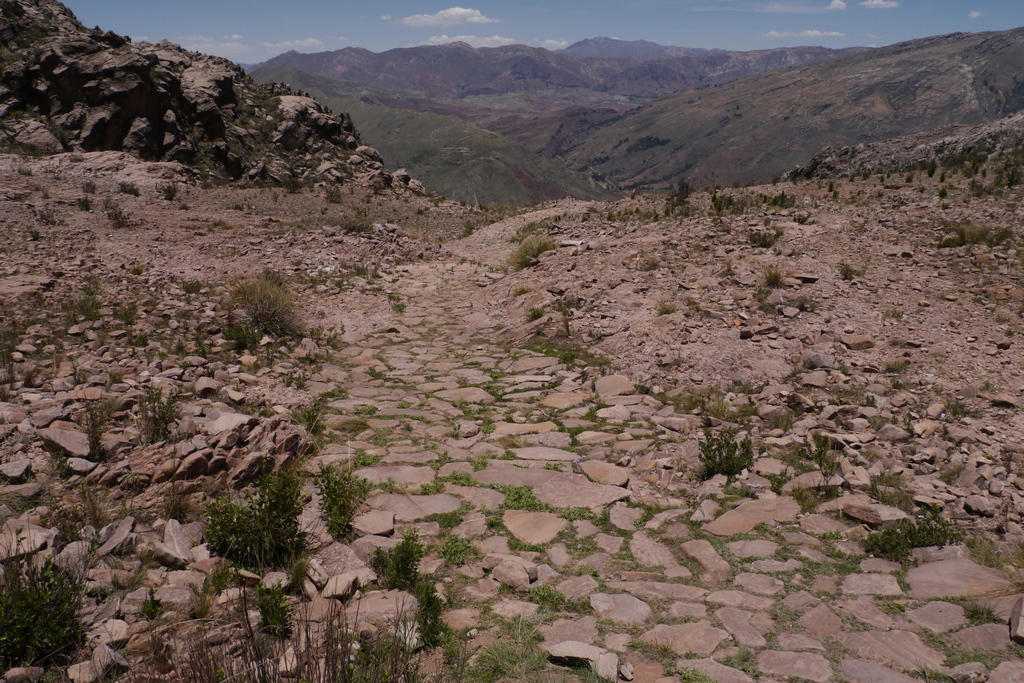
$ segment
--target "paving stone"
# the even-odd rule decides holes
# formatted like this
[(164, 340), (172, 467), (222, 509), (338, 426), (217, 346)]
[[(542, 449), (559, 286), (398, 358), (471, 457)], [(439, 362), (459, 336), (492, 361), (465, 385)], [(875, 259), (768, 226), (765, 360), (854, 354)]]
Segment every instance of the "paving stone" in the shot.
[(752, 557), (761, 558), (765, 558), (772, 557), (778, 550), (778, 544), (773, 542), (759, 539), (760, 540), (752, 540), (738, 541), (727, 543), (726, 547), (733, 556), (740, 559)]
[(933, 601), (916, 609), (906, 611), (905, 615), (910, 621), (936, 633), (943, 633), (957, 629), (966, 622), (965, 611), (961, 606), (942, 601)]
[(919, 600), (953, 597), (974, 597), (982, 595), (1004, 593), (1012, 588), (1012, 584), (1004, 572), (979, 565), (966, 558), (955, 559), (925, 563), (907, 571), (906, 580), (910, 587), (910, 597)]
[(535, 545), (542, 545), (550, 542), (569, 524), (566, 520), (552, 513), (544, 512), (533, 512), (521, 510), (507, 510), (503, 515), (503, 521), (511, 534), (523, 542)]
[(893, 619), (879, 609), (869, 596), (862, 596), (855, 600), (849, 600), (838, 604), (841, 611), (846, 613), (878, 629), (887, 630), (895, 626)]
[(718, 683), (754, 683), (754, 679), (742, 671), (729, 667), (709, 658), (700, 658), (696, 659), (682, 659), (677, 661), (676, 668), (683, 672), (690, 670), (698, 672), (710, 678)]
[(518, 618), (527, 618), (536, 613), (539, 608), (538, 604), (524, 601), (507, 599), (503, 599), (491, 606), (491, 612), (503, 619), (510, 620), (514, 620)]
[(489, 404), (494, 403), (495, 399), (490, 393), (478, 387), (464, 387), (436, 392), (436, 396), (441, 399), (454, 403), (483, 404)]
[(381, 465), (369, 468), (356, 469), (355, 474), (375, 484), (386, 484), (390, 478), (398, 484), (405, 486), (417, 486), (432, 482), (435, 477), (435, 471), (429, 467), (420, 467), (409, 465)]
[(530, 461), (550, 461), (571, 462), (580, 458), (579, 454), (555, 448), (536, 446), (512, 449), (518, 459)]
[(705, 589), (680, 583), (668, 583), (652, 581), (628, 581), (608, 580), (604, 583), (608, 588), (627, 592), (631, 594), (644, 597), (667, 598), (682, 600), (697, 600), (702, 598), (708, 593)]
[(942, 672), (947, 671), (943, 664), (946, 655), (926, 645), (917, 634), (899, 630), (889, 631), (867, 631), (842, 634), (841, 641), (855, 657), (869, 660), (895, 667), (904, 671), (916, 671), (925, 667)]
[(769, 610), (775, 601), (770, 598), (753, 595), (744, 591), (726, 590), (714, 592), (708, 595), (706, 599), (709, 603), (735, 607), (759, 610)]
[(617, 623), (627, 625), (634, 625), (642, 623), (648, 619), (652, 613), (651, 607), (644, 602), (630, 595), (624, 594), (614, 594), (596, 593), (590, 595), (590, 603), (593, 609), (600, 615)]
[(593, 460), (589, 460), (580, 463), (579, 467), (586, 476), (597, 483), (606, 485), (623, 487), (627, 486), (630, 478), (629, 472), (626, 468), (620, 467), (610, 463)]
[(597, 628), (597, 618), (592, 616), (586, 616), (575, 619), (558, 618), (549, 625), (541, 624), (538, 628), (546, 643), (556, 643), (566, 641), (575, 641), (592, 644), (597, 641), (599, 634)]
[(541, 399), (540, 404), (557, 410), (565, 410), (573, 408), (585, 402), (590, 397), (586, 394), (580, 393), (552, 393)]
[(751, 532), (759, 523), (787, 522), (796, 520), (796, 516), (800, 511), (800, 506), (793, 498), (786, 496), (782, 496), (772, 499), (762, 499), (749, 501), (741, 504), (736, 508), (725, 513), (713, 521), (704, 526), (704, 530), (717, 536), (724, 537)]
[(352, 528), (358, 533), (364, 535), (388, 535), (394, 531), (395, 516), (393, 512), (381, 510), (376, 510), (361, 514), (354, 518), (352, 522)]
[(785, 584), (778, 579), (761, 574), (745, 573), (741, 573), (734, 577), (733, 582), (748, 591), (761, 595), (775, 595), (785, 590)]
[(836, 637), (842, 628), (842, 622), (825, 604), (820, 604), (811, 609), (800, 618), (798, 623), (807, 630), (808, 633), (821, 638), (831, 637)]
[(649, 568), (660, 567), (667, 578), (688, 578), (692, 575), (688, 569), (680, 565), (669, 548), (651, 538), (644, 532), (637, 532), (630, 541), (630, 549), (635, 559), (641, 566)]
[(684, 602), (675, 602), (670, 605), (667, 613), (671, 617), (679, 619), (687, 619), (691, 617), (703, 618), (707, 616), (707, 608), (704, 604)]
[(844, 578), (842, 589), (844, 593), (851, 594), (898, 596), (903, 594), (896, 577), (888, 574), (865, 574), (851, 573)]
[(598, 582), (591, 575), (583, 575), (569, 578), (555, 585), (554, 588), (564, 595), (568, 601), (573, 601), (585, 597), (599, 588)]
[(619, 375), (600, 376), (595, 382), (595, 392), (602, 398), (633, 394), (635, 391), (635, 387), (627, 377)]
[(723, 559), (709, 542), (704, 540), (691, 540), (680, 545), (680, 550), (684, 555), (700, 564), (703, 570), (700, 580), (712, 585), (716, 584), (726, 578), (731, 570), (730, 565)]
[(893, 670), (874, 663), (855, 659), (847, 659), (842, 661), (840, 668), (840, 673), (852, 683), (919, 683), (919, 679), (915, 679)]
[(630, 491), (621, 487), (604, 485), (591, 482), (581, 475), (562, 474), (560, 478), (552, 478), (534, 488), (534, 494), (540, 501), (561, 509), (572, 507), (578, 507), (590, 509), (598, 509), (606, 507), (612, 503), (629, 497)]
[(374, 496), (366, 501), (367, 505), (376, 510), (388, 511), (394, 514), (396, 522), (410, 522), (422, 519), (433, 514), (453, 512), (461, 507), (461, 501), (457, 498), (448, 494), (421, 495), (393, 494), (384, 493)]
[(1010, 644), (1009, 632), (1005, 624), (985, 624), (978, 626), (967, 628), (948, 636), (949, 640), (959, 644), (964, 650), (985, 649), (1002, 649)]
[(722, 623), (724, 627), (733, 637), (738, 644), (759, 648), (767, 646), (767, 642), (761, 633), (749, 623), (754, 613), (733, 607), (724, 607), (715, 611), (715, 615)]
[(652, 645), (668, 647), (681, 656), (685, 656), (690, 653), (705, 654), (710, 654), (715, 651), (721, 642), (730, 636), (727, 632), (712, 626), (706, 622), (698, 622), (686, 624), (674, 625), (660, 624), (641, 635), (640, 640)]
[(824, 683), (832, 677), (833, 671), (827, 659), (817, 653), (802, 653), (768, 650), (758, 654), (756, 658), (758, 667), (763, 673), (787, 679), (791, 677), (797, 677), (813, 681), (817, 683)]

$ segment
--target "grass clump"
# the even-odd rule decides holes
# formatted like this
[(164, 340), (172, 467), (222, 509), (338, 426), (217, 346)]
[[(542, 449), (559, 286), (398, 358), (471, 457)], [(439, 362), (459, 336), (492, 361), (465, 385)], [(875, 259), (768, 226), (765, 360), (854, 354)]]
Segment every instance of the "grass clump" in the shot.
[(748, 436), (740, 441), (735, 440), (736, 430), (732, 428), (724, 428), (717, 435), (709, 430), (704, 430), (704, 439), (699, 442), (699, 458), (702, 465), (700, 477), (705, 480), (713, 477), (718, 474), (725, 474), (730, 480), (740, 474), (743, 470), (752, 467), (754, 458), (752, 442)]
[(302, 481), (297, 471), (287, 469), (261, 475), (255, 492), (247, 492), (241, 500), (222, 497), (212, 503), (207, 510), (209, 520), (205, 531), (211, 552), (233, 561), (241, 567), (257, 571), (267, 567), (278, 569), (286, 567), (307, 548), (307, 535), (300, 529), (299, 520), (303, 507)]
[(263, 632), (280, 639), (290, 637), (292, 631), (290, 620), (293, 609), (287, 602), (287, 596), (280, 583), (278, 582), (271, 586), (258, 585), (256, 589), (256, 605), (260, 614), (260, 627)]
[(911, 551), (916, 548), (947, 545), (958, 542), (963, 535), (948, 522), (933, 515), (918, 518), (901, 520), (893, 527), (869, 533), (865, 540), (865, 549), (867, 553), (896, 562), (906, 563), (910, 558)]
[(748, 231), (748, 237), (750, 242), (753, 246), (761, 248), (769, 248), (775, 245), (782, 234), (781, 230), (777, 229), (773, 232), (759, 231)]
[(472, 544), (466, 539), (460, 536), (453, 534), (449, 534), (442, 545), (439, 551), (440, 557), (446, 561), (449, 565), (458, 566), (464, 564), (467, 558), (474, 554), (474, 549)]
[(231, 292), (233, 301), (241, 310), (242, 319), (244, 324), (263, 333), (278, 336), (294, 335), (302, 330), (294, 297), (287, 287), (283, 277), (278, 273), (267, 269), (262, 273), (238, 280), (234, 285)]
[(535, 264), (542, 253), (556, 249), (557, 245), (553, 239), (547, 236), (531, 235), (523, 240), (518, 247), (513, 253), (509, 261), (511, 267), (515, 270), (522, 270)]
[(843, 280), (851, 281), (857, 277), (862, 276), (863, 271), (843, 262), (840, 266), (839, 271), (840, 275)]
[(785, 276), (782, 270), (778, 267), (774, 265), (769, 265), (764, 267), (762, 273), (764, 280), (765, 286), (769, 288), (777, 288), (782, 286)]
[(328, 531), (338, 541), (348, 541), (355, 535), (351, 525), (353, 520), (372, 487), (369, 481), (355, 475), (353, 470), (321, 465), (320, 470), (314, 479), (314, 484), (321, 499), (321, 507)]
[(674, 303), (670, 302), (659, 302), (656, 307), (656, 313), (660, 316), (665, 315), (669, 315), (676, 312), (678, 310), (678, 306)]
[(160, 387), (152, 386), (147, 387), (144, 394), (139, 399), (138, 404), (143, 438), (146, 443), (155, 443), (161, 441), (169, 440), (172, 435), (172, 428), (179, 415), (179, 409), (176, 396), (172, 394), (165, 395)]
[(409, 592), (417, 599), (419, 606), (416, 617), (421, 643), (427, 648), (434, 648), (441, 644), (450, 631), (441, 618), (443, 602), (436, 592), (430, 578), (419, 574), (419, 564), (424, 554), (424, 549), (417, 537), (416, 529), (408, 529), (400, 542), (389, 551), (379, 549), (370, 557), (370, 566), (378, 576), (378, 583), (386, 590), (397, 589)]
[[(75, 653), (83, 642), (84, 628), (79, 618), (84, 588), (77, 578), (53, 565), (49, 559), (39, 565), (24, 557), (4, 564), (0, 587), (0, 671), (17, 666), (55, 665), (64, 663)], [(41, 627), (40, 618), (45, 615), (45, 627)]]

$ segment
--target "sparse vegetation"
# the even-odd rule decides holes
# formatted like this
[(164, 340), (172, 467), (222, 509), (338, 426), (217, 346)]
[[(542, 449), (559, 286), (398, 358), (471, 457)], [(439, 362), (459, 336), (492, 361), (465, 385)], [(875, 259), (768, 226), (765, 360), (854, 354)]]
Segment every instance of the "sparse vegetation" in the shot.
[(282, 275), (269, 269), (259, 274), (238, 280), (232, 287), (232, 300), (239, 307), (244, 324), (263, 333), (278, 336), (288, 336), (298, 333), (301, 329), (298, 311), (294, 297), (288, 288)]
[[(79, 618), (84, 591), (80, 580), (56, 566), (48, 559), (38, 563), (24, 557), (18, 557), (3, 564), (0, 579), (0, 669), (6, 670), (15, 666), (58, 665), (67, 662), (84, 640), (85, 629)], [(45, 614), (46, 628), (41, 628), (40, 620)]]
[(321, 500), (321, 508), (328, 531), (334, 538), (340, 541), (350, 540), (354, 533), (351, 524), (361, 505), (371, 489), (370, 483), (364, 479), (355, 475), (351, 469), (321, 466), (319, 473), (313, 480)]
[(750, 438), (746, 437), (739, 441), (735, 440), (736, 430), (731, 428), (724, 428), (716, 434), (710, 430), (704, 430), (704, 438), (699, 444), (699, 457), (702, 467), (700, 475), (702, 479), (709, 479), (718, 474), (726, 475), (730, 480), (753, 465), (753, 447)]

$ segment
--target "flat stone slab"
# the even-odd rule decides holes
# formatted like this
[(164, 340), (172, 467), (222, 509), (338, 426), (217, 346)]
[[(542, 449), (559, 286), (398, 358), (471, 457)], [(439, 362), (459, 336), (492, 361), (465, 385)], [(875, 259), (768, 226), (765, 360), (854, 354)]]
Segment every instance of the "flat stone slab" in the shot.
[(626, 377), (621, 375), (610, 375), (597, 378), (595, 381), (595, 390), (598, 395), (602, 397), (610, 397), (628, 395), (635, 393), (635, 387), (631, 381)]
[(471, 474), (472, 478), (477, 482), (484, 485), (517, 486), (527, 485), (535, 487), (547, 482), (563, 473), (539, 468), (530, 468), (510, 466), (490, 466), (485, 469)]
[(761, 499), (748, 501), (729, 511), (704, 526), (704, 530), (717, 536), (724, 537), (751, 532), (759, 523), (785, 522), (794, 521), (801, 510), (799, 505), (793, 498), (786, 496), (782, 496), (772, 499)]
[(554, 588), (564, 595), (570, 601), (579, 599), (592, 593), (600, 587), (598, 583), (591, 575), (583, 575), (569, 578), (555, 585)]
[(708, 541), (702, 539), (689, 541), (680, 545), (681, 552), (687, 557), (701, 565), (703, 572), (700, 579), (709, 584), (716, 584), (727, 576), (731, 569), (729, 563), (725, 561)]
[(615, 464), (596, 460), (592, 461), (588, 460), (580, 463), (580, 468), (586, 476), (596, 483), (607, 485), (622, 487), (627, 486), (630, 476), (628, 470), (623, 467), (619, 467)]
[(382, 484), (387, 483), (389, 479), (393, 479), (397, 484), (417, 486), (429, 483), (433, 481), (436, 475), (435, 471), (429, 467), (421, 467), (409, 465), (379, 465), (379, 466), (357, 469), (354, 474), (376, 484)]
[(436, 393), (437, 397), (453, 403), (488, 404), (494, 403), (495, 399), (490, 393), (478, 387), (465, 387), (461, 388), (440, 391)]
[(541, 545), (549, 543), (567, 526), (568, 521), (552, 513), (546, 512), (533, 512), (521, 510), (507, 510), (503, 516), (503, 522), (510, 532), (520, 541), (534, 545)]
[(453, 512), (461, 507), (461, 501), (454, 496), (447, 494), (421, 495), (395, 494), (377, 494), (366, 502), (372, 509), (393, 512), (397, 522), (410, 522), (421, 519), (433, 514)]
[(350, 618), (371, 623), (393, 623), (398, 619), (407, 615), (414, 615), (419, 607), (418, 602), (414, 596), (406, 592), (397, 590), (371, 591), (353, 599), (345, 608), (345, 612)]
[(701, 673), (719, 683), (754, 683), (754, 679), (742, 671), (729, 667), (709, 658), (679, 660), (676, 668), (682, 671), (691, 670)]
[(555, 448), (540, 446), (527, 447), (512, 449), (518, 459), (532, 461), (550, 461), (571, 462), (580, 458), (579, 454)]
[(749, 623), (755, 613), (733, 607), (724, 607), (716, 610), (715, 615), (738, 644), (759, 648), (767, 646), (767, 642), (760, 631)]
[(903, 594), (895, 576), (888, 574), (865, 574), (851, 573), (843, 580), (842, 591), (849, 594), (898, 596)]
[(917, 634), (906, 631), (893, 630), (888, 632), (876, 631), (867, 631), (848, 633), (842, 636), (842, 643), (856, 657), (874, 661), (896, 667), (904, 671), (911, 672), (926, 668), (942, 672), (948, 671), (943, 664), (946, 655), (926, 645)]
[(648, 604), (630, 595), (624, 594), (617, 594), (595, 593), (590, 596), (590, 603), (593, 609), (602, 617), (610, 619), (618, 624), (631, 625), (641, 624), (651, 616), (652, 610)]
[(962, 606), (942, 601), (932, 601), (919, 608), (907, 611), (905, 615), (910, 621), (935, 633), (943, 633), (960, 628), (966, 621), (965, 612)]
[(948, 636), (948, 639), (956, 643), (966, 650), (983, 649), (1002, 649), (1010, 644), (1009, 631), (1005, 624), (986, 624), (967, 628)]
[(602, 508), (629, 497), (630, 491), (622, 487), (599, 484), (590, 481), (581, 475), (572, 475), (564, 473), (553, 473), (561, 475), (534, 488), (534, 494), (541, 501), (557, 508), (579, 507), (588, 508)]
[(923, 564), (908, 571), (905, 579), (910, 587), (910, 597), (919, 600), (953, 597), (972, 597), (990, 594), (1002, 593), (1014, 588), (1007, 575), (1001, 571), (979, 565), (966, 558), (953, 559)]
[(674, 625), (660, 624), (643, 634), (640, 639), (648, 644), (668, 647), (679, 656), (684, 657), (690, 653), (694, 653), (710, 655), (729, 635), (726, 631), (713, 627), (708, 622), (698, 622), (686, 624)]
[(778, 544), (774, 542), (763, 540), (748, 540), (746, 541), (737, 541), (726, 544), (726, 547), (733, 556), (741, 559), (751, 557), (761, 558), (772, 557), (777, 552)]
[(734, 583), (746, 590), (750, 592), (762, 595), (775, 595), (785, 590), (785, 583), (778, 579), (763, 574), (749, 573), (741, 573), (734, 578)]
[(538, 630), (544, 637), (544, 642), (550, 644), (568, 641), (574, 641), (591, 644), (595, 642), (599, 636), (596, 626), (598, 618), (591, 616), (586, 616), (578, 619), (571, 619), (559, 618), (549, 625), (539, 625)]
[(495, 429), (488, 438), (492, 440), (506, 436), (514, 436), (532, 434), (543, 434), (558, 431), (558, 427), (555, 423), (548, 421), (537, 423), (525, 423), (521, 424), (517, 423), (500, 422), (495, 424)]
[(540, 404), (557, 410), (563, 410), (573, 408), (585, 402), (590, 397), (586, 394), (580, 393), (553, 393), (540, 400)]
[(687, 578), (691, 576), (691, 572), (686, 568), (680, 565), (669, 547), (651, 538), (644, 532), (637, 532), (630, 541), (630, 549), (636, 561), (641, 565), (648, 568), (662, 566), (664, 575), (669, 578)]
[(606, 586), (611, 589), (624, 591), (637, 596), (660, 598), (668, 598), (682, 600), (701, 600), (708, 592), (698, 587), (680, 583), (670, 583), (651, 581), (628, 581), (610, 580), (605, 582)]
[(803, 653), (770, 650), (759, 653), (756, 660), (759, 669), (764, 673), (771, 676), (777, 676), (784, 680), (794, 676), (820, 683), (824, 683), (832, 677), (833, 673), (831, 666), (826, 658), (816, 653)]
[(842, 662), (840, 668), (842, 675), (852, 683), (920, 683), (920, 679), (915, 679), (893, 670), (871, 662), (853, 659), (847, 659)]
[(771, 598), (753, 595), (743, 591), (725, 590), (711, 593), (707, 597), (707, 602), (727, 606), (764, 611), (769, 609), (774, 605), (775, 601)]

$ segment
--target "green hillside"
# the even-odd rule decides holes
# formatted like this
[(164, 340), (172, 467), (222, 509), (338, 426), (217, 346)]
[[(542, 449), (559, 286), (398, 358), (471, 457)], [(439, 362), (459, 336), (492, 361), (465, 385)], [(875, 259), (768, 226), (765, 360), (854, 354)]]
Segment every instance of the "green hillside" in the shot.
[(278, 81), (307, 92), (324, 105), (336, 111), (348, 111), (364, 143), (377, 148), (389, 169), (405, 168), (431, 191), (457, 200), (475, 204), (528, 204), (568, 196), (584, 199), (605, 199), (610, 195), (595, 183), (566, 169), (559, 161), (540, 158), (506, 137), (480, 129), (455, 117), (410, 111), (364, 101), (377, 99), (373, 89), (281, 67), (261, 67), (250, 74), (258, 82)]

